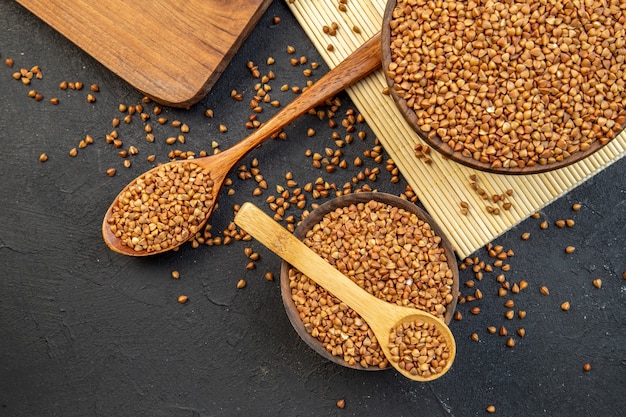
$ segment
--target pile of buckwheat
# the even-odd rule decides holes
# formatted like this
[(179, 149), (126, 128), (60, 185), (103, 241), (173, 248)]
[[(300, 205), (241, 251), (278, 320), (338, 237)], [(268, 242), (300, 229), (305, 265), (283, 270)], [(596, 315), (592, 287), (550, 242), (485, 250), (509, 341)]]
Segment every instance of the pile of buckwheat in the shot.
[(108, 222), (110, 230), (126, 245), (137, 251), (158, 251), (185, 241), (198, 232), (200, 227), (213, 205), (212, 180), (196, 163), (186, 161), (175, 165), (167, 164), (160, 166), (154, 171), (150, 171), (140, 177), (117, 199)]
[[(378, 298), (395, 304), (427, 311), (437, 317), (444, 318), (448, 305), (453, 302), (453, 274), (439, 236), (435, 234), (430, 225), (408, 211), (379, 201), (372, 200), (366, 203), (360, 203), (338, 208), (327, 214), (305, 235), (304, 243), (362, 288)], [(383, 368), (388, 366), (388, 362), (370, 328), (356, 312), (296, 269), (290, 268), (289, 275), (292, 298), (306, 331), (321, 342), (328, 352), (344, 360), (347, 364)]]
[(394, 90), (417, 115), (419, 129), (432, 138), (439, 138), (457, 154), (497, 168), (528, 167), (560, 162), (579, 152), (584, 152), (597, 142), (602, 146), (618, 133), (625, 123), (626, 43), (626, 2), (619, 0), (472, 0), (468, 1), (416, 0), (398, 0), (391, 19), (391, 63), (386, 69), (394, 84)]
[(419, 319), (414, 321), (401, 324), (394, 328), (390, 333), (388, 346), (392, 355), (391, 361), (397, 363), (400, 368), (405, 370), (412, 375), (418, 375), (425, 378), (442, 373), (447, 365), (450, 358), (450, 349), (445, 338), (436, 326)]

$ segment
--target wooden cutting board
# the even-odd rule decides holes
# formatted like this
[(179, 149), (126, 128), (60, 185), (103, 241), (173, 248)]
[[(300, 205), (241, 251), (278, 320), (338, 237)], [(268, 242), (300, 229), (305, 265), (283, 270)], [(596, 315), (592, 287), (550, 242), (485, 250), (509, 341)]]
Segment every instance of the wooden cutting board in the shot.
[(16, 0), (22, 5), (140, 91), (161, 104), (178, 107), (188, 107), (200, 100), (209, 91), (221, 74), (238, 48), (270, 4), (271, 0), (121, 0)]

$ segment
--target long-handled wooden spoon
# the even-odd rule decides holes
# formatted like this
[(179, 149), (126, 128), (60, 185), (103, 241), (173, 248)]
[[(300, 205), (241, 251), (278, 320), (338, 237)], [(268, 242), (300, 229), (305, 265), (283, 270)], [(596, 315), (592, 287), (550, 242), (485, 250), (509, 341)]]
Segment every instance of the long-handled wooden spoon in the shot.
[[(283, 108), (257, 130), (232, 147), (218, 154), (192, 160), (212, 181), (212, 186), (208, 189), (206, 199), (211, 201), (210, 206), (201, 221), (193, 227), (198, 230), (205, 224), (210, 215), (226, 175), (238, 161), (268, 138), (321, 102), (335, 95), (348, 86), (364, 77), (379, 67), (381, 63), (381, 49), (380, 32), (369, 40), (290, 103)], [(124, 198), (130, 188), (136, 185), (138, 180), (155, 173), (164, 166), (159, 166), (145, 173), (127, 185), (120, 193), (106, 212), (102, 226), (103, 239), (110, 249), (121, 254), (133, 256), (146, 256), (168, 251), (180, 245), (194, 236), (194, 230), (178, 230), (176, 238), (166, 244), (161, 244), (146, 249), (139, 245), (130, 245), (121, 239), (117, 228), (112, 226), (115, 222), (113, 210), (119, 211), (114, 215), (119, 215), (120, 199)], [(176, 165), (182, 166), (186, 161), (172, 161), (167, 164), (170, 168)], [(138, 242), (145, 238), (138, 229), (136, 238)], [(167, 216), (174, 217), (179, 214), (172, 211)], [(142, 225), (151, 228), (157, 227), (146, 223)], [(161, 223), (169, 221), (174, 219), (160, 219)]]
[[(289, 263), (344, 302), (359, 314), (368, 324), (389, 362), (405, 377), (418, 381), (428, 381), (438, 378), (450, 369), (456, 354), (456, 345), (453, 335), (445, 323), (427, 312), (397, 305), (379, 299), (368, 293), (320, 257), (292, 234), (282, 227), (269, 216), (251, 203), (243, 203), (234, 220), (237, 225)], [(419, 330), (415, 330), (416, 347), (390, 348), (389, 342), (391, 331), (402, 324), (418, 323), (426, 323), (437, 329), (445, 342), (435, 346), (443, 340), (430, 341), (423, 331), (417, 336)], [(439, 363), (437, 372), (428, 369), (436, 359)], [(415, 369), (422, 366), (423, 373)], [(406, 361), (407, 355), (412, 360)], [(420, 352), (415, 354), (414, 348)]]

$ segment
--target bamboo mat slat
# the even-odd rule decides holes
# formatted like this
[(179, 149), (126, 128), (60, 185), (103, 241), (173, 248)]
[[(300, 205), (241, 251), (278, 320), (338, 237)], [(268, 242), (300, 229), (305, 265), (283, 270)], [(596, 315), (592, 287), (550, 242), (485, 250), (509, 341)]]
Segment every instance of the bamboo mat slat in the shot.
[[(432, 162), (427, 164), (413, 155), (416, 143), (426, 145), (408, 125), (390, 97), (381, 93), (386, 84), (383, 70), (381, 69), (346, 90), (348, 94), (429, 213), (445, 232), (461, 259), (468, 256), (537, 211), (574, 188), (626, 154), (626, 133), (622, 132), (606, 146), (584, 160), (565, 168), (541, 174), (518, 176), (499, 175), (475, 170), (442, 157), (434, 149), (430, 155)], [(381, 28), (386, 0), (349, 0), (346, 12), (338, 11), (338, 0), (285, 0), (305, 32), (330, 68), (335, 66)], [(476, 175), (478, 185), (490, 195), (501, 194), (510, 189), (513, 193), (510, 210), (500, 210), (499, 216), (486, 212), (486, 203), (470, 186), (470, 174)], [(333, 21), (339, 24), (336, 37), (323, 33), (323, 25), (330, 25)], [(468, 216), (460, 215), (460, 201), (468, 202), (470, 209)], [(333, 51), (326, 50), (329, 44), (333, 44)], [(360, 29), (360, 33), (353, 32), (355, 25)]]

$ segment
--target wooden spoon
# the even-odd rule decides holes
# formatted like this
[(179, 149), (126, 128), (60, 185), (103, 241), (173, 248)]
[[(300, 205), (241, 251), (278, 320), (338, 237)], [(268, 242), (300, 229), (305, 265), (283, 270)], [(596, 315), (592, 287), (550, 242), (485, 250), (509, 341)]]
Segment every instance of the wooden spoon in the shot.
[[(319, 256), (301, 241), (257, 207), (250, 203), (244, 203), (234, 218), (235, 223), (279, 256), (344, 302), (354, 310), (367, 322), (389, 362), (405, 377), (418, 381), (429, 381), (440, 377), (450, 369), (456, 355), (456, 344), (451, 331), (445, 323), (429, 313), (419, 310), (388, 303), (368, 293)], [(445, 339), (449, 352), (446, 364), (440, 372), (425, 376), (416, 375), (400, 367), (397, 361), (392, 360), (393, 355), (388, 345), (391, 330), (404, 323), (409, 323), (420, 320), (436, 327)]]
[[(312, 108), (325, 100), (334, 96), (348, 86), (364, 77), (379, 67), (381, 63), (381, 54), (380, 33), (377, 33), (334, 68), (277, 113), (257, 130), (232, 147), (218, 154), (193, 160), (213, 180), (213, 186), (210, 193), (212, 201), (216, 200), (225, 178), (234, 165), (238, 162), (248, 153), (274, 134)], [(105, 242), (110, 249), (121, 254), (133, 256), (146, 256), (164, 252), (173, 249), (193, 237), (194, 233), (188, 233), (188, 238), (177, 243), (155, 251), (137, 250), (124, 244), (111, 230), (108, 222), (112, 217), (113, 209), (122, 195), (140, 178), (161, 168), (155, 167), (134, 180), (122, 190), (106, 213), (102, 226), (102, 233)], [(198, 228), (202, 227), (208, 219), (215, 204), (211, 208)], [(181, 164), (189, 161), (172, 161), (167, 164)]]

